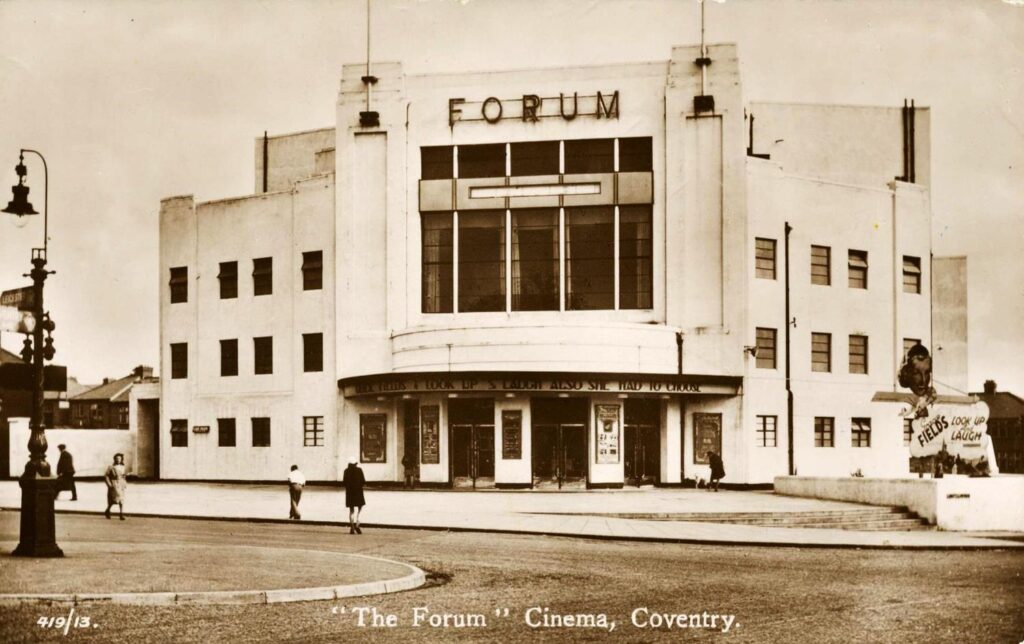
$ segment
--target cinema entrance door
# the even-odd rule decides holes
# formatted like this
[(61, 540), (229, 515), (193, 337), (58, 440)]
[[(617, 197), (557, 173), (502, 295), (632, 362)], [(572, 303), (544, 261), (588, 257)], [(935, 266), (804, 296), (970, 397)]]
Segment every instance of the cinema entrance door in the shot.
[(454, 486), (478, 488), (495, 487), (495, 407), (493, 398), (467, 398), (465, 399), (451, 399), (449, 403), (449, 421), (450, 433), (452, 480)]
[(587, 448), (588, 398), (533, 398), (531, 402), (531, 419), (533, 484), (534, 488), (581, 489), (586, 487), (587, 477)]

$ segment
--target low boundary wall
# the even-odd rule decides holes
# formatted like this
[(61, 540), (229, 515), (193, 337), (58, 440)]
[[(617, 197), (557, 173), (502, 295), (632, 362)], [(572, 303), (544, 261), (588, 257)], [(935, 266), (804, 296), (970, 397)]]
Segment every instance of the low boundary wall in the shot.
[[(107, 468), (113, 461), (113, 455), (119, 452), (124, 454), (127, 473), (135, 476), (136, 444), (135, 433), (128, 430), (118, 429), (47, 429), (45, 431), (48, 446), (45, 458), (50, 465), (52, 473), (56, 476), (56, 468), (59, 457), (58, 444), (65, 444), (67, 449), (72, 455), (77, 477), (103, 476)], [(15, 478), (21, 475), (29, 456), (27, 444), (30, 435), (28, 419), (14, 417), (10, 422), (10, 440), (9, 447), (11, 476)]]
[(1024, 476), (1011, 474), (982, 478), (950, 475), (937, 479), (927, 478), (886, 479), (849, 477), (819, 477), (783, 476), (775, 478), (775, 493), (784, 495), (844, 501), (886, 506), (904, 506), (943, 530), (958, 531), (1024, 531)]

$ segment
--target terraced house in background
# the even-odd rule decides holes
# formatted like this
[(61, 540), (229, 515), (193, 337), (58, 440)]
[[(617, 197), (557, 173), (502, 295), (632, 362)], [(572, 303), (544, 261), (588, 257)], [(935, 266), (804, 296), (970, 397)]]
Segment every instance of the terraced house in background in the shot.
[(334, 127), (255, 140), (255, 194), (197, 204), (191, 195), (164, 199), (160, 211), (161, 331), (160, 473), (166, 479), (280, 480), (295, 462), (310, 479), (339, 480), (349, 455), (357, 456), (370, 482), (402, 481), (404, 456), (416, 459), (421, 485), (523, 488), (671, 485), (708, 474), (708, 450), (722, 453), (729, 484), (763, 484), (784, 473), (894, 476), (908, 473), (907, 435), (901, 419), (869, 402), (875, 390), (892, 390), (905, 347), (930, 340), (929, 112), (927, 108), (747, 103), (742, 96), (736, 46), (676, 47), (667, 62), (443, 75), (408, 75), (400, 63), (344, 66)]

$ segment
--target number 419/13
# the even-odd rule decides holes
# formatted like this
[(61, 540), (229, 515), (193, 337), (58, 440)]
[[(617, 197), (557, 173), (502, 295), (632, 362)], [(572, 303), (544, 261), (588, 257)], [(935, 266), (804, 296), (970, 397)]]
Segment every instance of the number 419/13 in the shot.
[(75, 615), (74, 617), (66, 616), (49, 617), (43, 616), (37, 620), (37, 626), (44, 628), (53, 628), (62, 629), (71, 627), (76, 628), (88, 628), (94, 625), (91, 622), (90, 617), (86, 616)]

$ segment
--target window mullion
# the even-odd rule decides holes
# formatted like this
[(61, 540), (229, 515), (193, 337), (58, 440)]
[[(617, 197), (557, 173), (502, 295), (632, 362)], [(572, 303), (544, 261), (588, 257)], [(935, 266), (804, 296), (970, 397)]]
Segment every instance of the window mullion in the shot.
[[(619, 205), (614, 206), (613, 227), (613, 259), (614, 291), (613, 302), (614, 310), (620, 310), (620, 222), (620, 214)], [(616, 167), (618, 166), (618, 139), (616, 139)]]
[(504, 260), (505, 268), (505, 287), (506, 299), (505, 297), (506, 313), (511, 312), (512, 308), (512, 251), (511, 210), (506, 208), (505, 215), (505, 256)]
[(566, 270), (567, 262), (566, 260), (567, 248), (565, 232), (566, 228), (565, 223), (565, 209), (560, 207), (559, 212), (559, 310), (563, 312), (566, 310)]
[(453, 211), (452, 238), (452, 277), (453, 281), (452, 290), (453, 297), (452, 308), (453, 313), (459, 313), (459, 220), (458, 211)]

